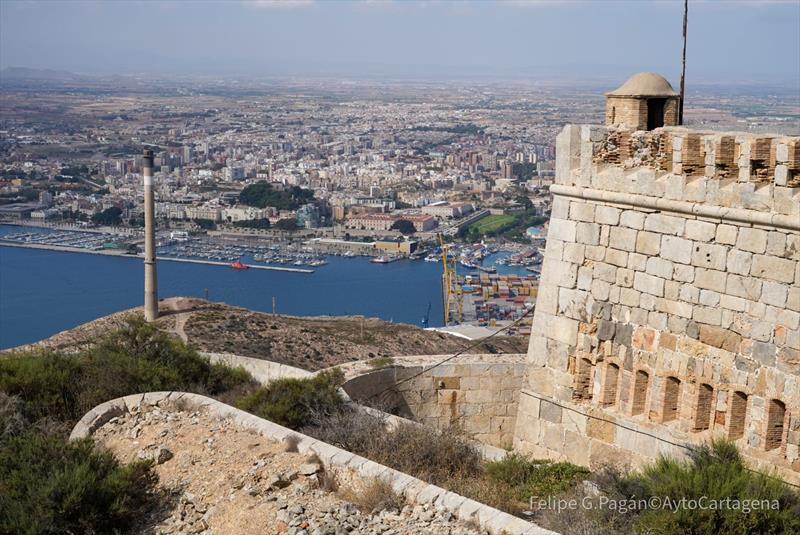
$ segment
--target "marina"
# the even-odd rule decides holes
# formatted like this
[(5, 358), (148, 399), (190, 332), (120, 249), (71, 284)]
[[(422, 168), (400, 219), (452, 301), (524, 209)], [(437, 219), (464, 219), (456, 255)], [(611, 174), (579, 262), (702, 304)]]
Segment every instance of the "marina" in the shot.
[[(297, 315), (363, 315), (433, 328), (444, 325), (443, 281), (442, 247), (432, 247), (415, 259), (384, 252), (387, 261), (354, 252), (322, 253), (300, 243), (208, 238), (167, 231), (158, 235), (159, 296), (196, 296), (271, 313), (274, 296), (278, 313)], [(138, 305), (141, 301), (141, 235), (98, 231), (0, 225), (0, 290), (4, 296), (0, 309), (0, 347), (9, 347), (45, 337), (96, 317)], [(527, 270), (541, 258), (535, 245), (503, 244), (449, 244), (448, 265), (454, 264), (455, 279), (463, 300), (460, 310), (453, 306), (448, 323), (493, 329), (516, 319), (535, 299), (536, 276)], [(67, 316), (59, 312), (65, 299), (75, 303), (74, 312)], [(36, 314), (37, 323), (26, 320)]]
[[(111, 256), (141, 260), (143, 258), (141, 254), (130, 254), (122, 251), (111, 249), (94, 249), (64, 245), (56, 245), (44, 243), (32, 242), (23, 242), (5, 241), (0, 238), (0, 247), (10, 247), (36, 249), (53, 251), (58, 252), (65, 252)], [(205, 260), (194, 258), (185, 258), (165, 256), (157, 256), (159, 261), (175, 262), (197, 264), (212, 266), (228, 267), (232, 267), (230, 263), (221, 261)], [(254, 264), (246, 266), (249, 269), (266, 270), (309, 274), (314, 273), (314, 269), (308, 269), (293, 267), (286, 267)]]

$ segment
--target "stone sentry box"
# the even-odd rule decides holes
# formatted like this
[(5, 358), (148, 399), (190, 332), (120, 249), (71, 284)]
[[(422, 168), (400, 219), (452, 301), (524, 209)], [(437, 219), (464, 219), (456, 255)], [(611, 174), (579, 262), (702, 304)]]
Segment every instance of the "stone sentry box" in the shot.
[(618, 88), (606, 94), (606, 125), (627, 127), (633, 130), (650, 130), (664, 126), (674, 126), (678, 124), (678, 113), (680, 98), (666, 79), (656, 73), (648, 72), (643, 72), (635, 75), (630, 78)]
[(640, 132), (612, 126), (566, 126), (557, 139), (556, 183), (551, 187), (554, 200), (528, 355), (527, 373), (520, 396), (514, 442), (521, 451), (596, 467), (609, 463), (635, 468), (665, 452), (680, 457), (686, 450), (673, 444), (699, 443), (716, 436), (734, 438), (751, 465), (775, 470), (788, 481), (800, 484), (800, 138), (736, 133), (706, 133), (675, 126)]

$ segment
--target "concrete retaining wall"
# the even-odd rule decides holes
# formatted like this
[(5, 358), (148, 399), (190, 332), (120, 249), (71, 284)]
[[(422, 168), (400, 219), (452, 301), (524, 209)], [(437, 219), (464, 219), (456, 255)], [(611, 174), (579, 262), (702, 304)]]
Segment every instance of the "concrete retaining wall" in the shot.
[[(268, 361), (226, 353), (202, 353), (213, 362), (243, 368), (262, 384), (267, 384), (271, 381), (282, 378), (300, 378), (312, 376), (316, 373)], [(351, 377), (364, 387), (351, 389), (357, 392), (363, 392), (370, 382), (387, 387), (394, 385), (394, 373), (390, 373), (390, 369), (374, 370), (369, 365), (369, 360), (365, 360), (340, 365), (347, 377)], [(402, 424), (418, 424), (413, 418), (413, 414), (407, 411), (404, 417), (382, 411), (357, 403), (344, 388), (340, 388), (340, 394), (358, 410), (368, 412), (385, 421), (388, 428), (392, 428)], [(501, 447), (473, 436), (475, 446), (485, 460), (501, 460), (508, 452)], [(448, 355), (435, 355), (433, 356), (420, 356), (400, 357), (395, 359), (403, 365), (431, 365), (448, 357)], [(505, 362), (507, 356), (516, 362), (524, 360), (524, 355), (493, 355), (484, 357), (495, 361), (499, 359)], [(387, 410), (396, 409), (398, 404), (386, 403)]]
[(260, 359), (253, 358), (227, 353), (217, 353), (201, 352), (201, 354), (209, 358), (212, 363), (221, 363), (233, 368), (240, 367), (244, 369), (258, 381), (264, 384), (276, 379), (283, 378), (300, 378), (312, 376), (314, 372), (311, 372), (290, 366)]
[(346, 470), (365, 478), (377, 477), (390, 483), (395, 491), (412, 503), (430, 503), (439, 508), (450, 512), (463, 521), (471, 521), (492, 534), (502, 534), (558, 535), (523, 520), (395, 470), (284, 427), (204, 396), (181, 392), (153, 392), (117, 398), (99, 405), (90, 411), (76, 424), (70, 436), (70, 440), (88, 437), (112, 418), (130, 411), (130, 407), (148, 405), (167, 406), (178, 403), (183, 408), (193, 410), (205, 410), (218, 417), (229, 418), (244, 428), (251, 429), (274, 441), (282, 441), (291, 435), (298, 438), (297, 449), (302, 454), (315, 453), (331, 472)]

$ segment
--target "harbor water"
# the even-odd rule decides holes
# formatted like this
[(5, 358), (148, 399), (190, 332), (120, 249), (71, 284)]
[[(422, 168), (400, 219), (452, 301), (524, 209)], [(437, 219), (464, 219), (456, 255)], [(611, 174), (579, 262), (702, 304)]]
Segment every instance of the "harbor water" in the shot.
[[(430, 302), (430, 326), (442, 326), (441, 277), (442, 263), (406, 260), (383, 264), (372, 264), (367, 257), (346, 258), (331, 256), (326, 265), (315, 268), (311, 274), (256, 270), (234, 270), (227, 267), (162, 261), (158, 263), (159, 297), (184, 296), (204, 297), (207, 289), (209, 300), (271, 313), (274, 296), (278, 313), (303, 316), (330, 315), (363, 315), (420, 326)], [(0, 246), (0, 349), (36, 341), (108, 314), (141, 305), (143, 298), (143, 267), (141, 257), (109, 256)], [(0, 225), (0, 235), (31, 229)], [(500, 273), (511, 271), (507, 266), (497, 266)]]

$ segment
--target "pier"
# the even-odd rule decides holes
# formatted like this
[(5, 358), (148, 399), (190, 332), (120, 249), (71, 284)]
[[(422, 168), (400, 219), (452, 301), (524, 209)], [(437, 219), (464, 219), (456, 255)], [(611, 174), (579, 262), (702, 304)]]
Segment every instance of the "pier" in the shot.
[[(197, 259), (169, 257), (158, 257), (157, 260), (162, 261), (167, 261), (189, 263), (230, 267), (230, 263)], [(296, 268), (247, 264), (247, 269), (255, 269), (277, 271), (300, 273), (305, 273), (307, 274), (314, 273), (314, 269)]]
[[(0, 246), (34, 249), (108, 256), (137, 259), (142, 259), (143, 255), (136, 255), (130, 254), (117, 250), (91, 250), (82, 248), (44, 244), (20, 243), (0, 239)], [(199, 259), (181, 258), (161, 256), (156, 259), (159, 261), (166, 261), (199, 264), (226, 267), (230, 267), (230, 263)], [(247, 264), (249, 269), (276, 271), (309, 274), (314, 273), (313, 269), (259, 265)]]

